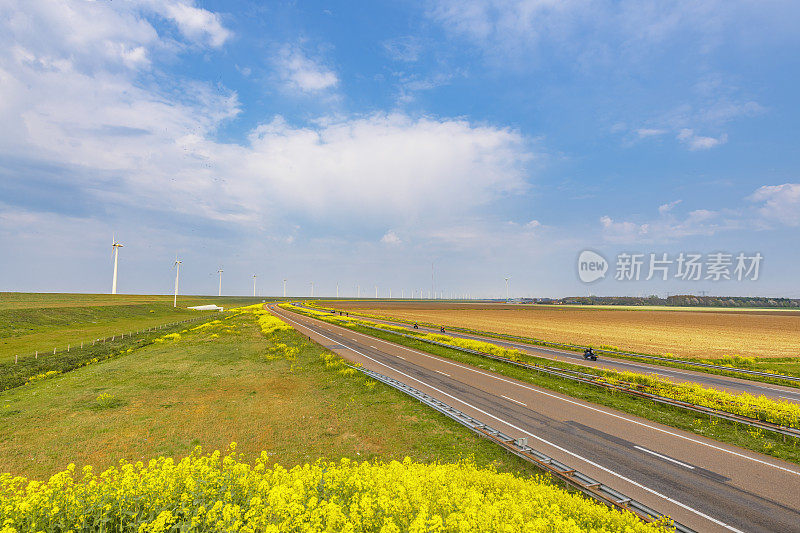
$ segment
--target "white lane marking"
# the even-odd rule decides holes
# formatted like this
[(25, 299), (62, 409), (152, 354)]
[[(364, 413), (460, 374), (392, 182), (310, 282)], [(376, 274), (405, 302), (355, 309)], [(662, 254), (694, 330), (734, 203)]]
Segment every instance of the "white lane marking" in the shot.
[(369, 338), (399, 348), (448, 364), (497, 380), (517, 386), (521, 388), (575, 405), (644, 427), (729, 454), (800, 476), (800, 472), (756, 458), (689, 437), (638, 421), (601, 409), (553, 394), (484, 372), (435, 356), (381, 339), (359, 334), (363, 337)]
[(398, 355), (394, 357), (397, 357), (403, 360), (407, 360), (403, 357)]
[(444, 372), (437, 370), (435, 370), (436, 372), (444, 375), (450, 377), (450, 374), (448, 374)]
[[(729, 525), (687, 505), (662, 494), (616, 472), (546, 440), (476, 407), (462, 400), (424, 382), (360, 352), (351, 346), (350, 350), (376, 363), (432, 389), (506, 425), (589, 464), (663, 499), (681, 507), (725, 528), (738, 533), (744, 533)], [(312, 329), (308, 326), (295, 321), (282, 315), (282, 318), (299, 325)], [(333, 340), (318, 331), (314, 332), (326, 339)]]
[(784, 396), (779, 395), (780, 399), (781, 398), (792, 400), (796, 400), (796, 398), (795, 398)]
[(637, 445), (634, 445), (634, 449), (635, 448), (643, 452), (648, 453), (665, 460), (679, 465), (689, 469), (695, 469), (695, 467), (674, 459), (663, 455), (651, 450), (641, 447)]
[(370, 345), (371, 348), (378, 349), (376, 346)]
[(523, 406), (527, 407), (527, 405), (526, 404), (522, 402), (509, 397), (504, 395), (502, 395), (500, 396), (508, 400)]

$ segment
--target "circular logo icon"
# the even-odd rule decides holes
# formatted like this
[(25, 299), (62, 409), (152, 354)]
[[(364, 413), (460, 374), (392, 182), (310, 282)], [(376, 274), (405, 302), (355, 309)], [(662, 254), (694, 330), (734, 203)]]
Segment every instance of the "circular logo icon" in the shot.
[(605, 277), (608, 267), (608, 263), (604, 257), (598, 253), (591, 250), (584, 250), (579, 254), (577, 266), (578, 268), (578, 275), (581, 281), (585, 283), (590, 283)]

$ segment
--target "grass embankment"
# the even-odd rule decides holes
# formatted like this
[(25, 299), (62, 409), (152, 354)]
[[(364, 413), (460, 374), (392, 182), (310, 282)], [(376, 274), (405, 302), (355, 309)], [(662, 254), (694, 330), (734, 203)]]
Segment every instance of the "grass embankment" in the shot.
[(800, 354), (800, 311), (715, 311), (591, 308), (574, 308), (570, 306), (514, 306), (419, 303), (359, 302), (343, 302), (329, 301), (324, 304), (342, 310), (380, 315), (414, 321), (500, 333), (575, 345), (615, 346), (625, 351), (663, 356), (668, 354), (680, 358), (716, 359), (728, 356), (795, 358)]
[[(253, 531), (313, 530), (390, 531), (526, 530), (631, 531), (654, 530), (627, 513), (620, 513), (559, 488), (530, 465), (394, 389), (363, 377), (326, 349), (283, 327), (271, 327), (267, 318), (261, 318), (264, 335), (250, 314), (240, 314), (172, 336), (161, 342), (139, 349), (136, 357), (114, 359), (0, 394), (0, 471), (42, 478), (62, 470), (44, 484), (0, 474), (0, 522), (17, 531), (87, 529), (155, 531), (188, 530)], [(237, 441), (237, 454), (203, 456), (194, 448), (223, 449)], [(150, 462), (118, 465), (95, 477), (93, 469), (73, 469), (68, 462), (104, 469), (122, 460)], [(177, 464), (171, 459), (190, 455)]]
[[(240, 315), (206, 328), (182, 334), (179, 339), (148, 345), (127, 356), (84, 367), (57, 377), (0, 393), (0, 471), (43, 477), (64, 468), (69, 461), (105, 469), (121, 459), (145, 460), (162, 455), (178, 458), (189, 454), (198, 443), (208, 449), (225, 449), (231, 441), (239, 442), (239, 451), (251, 460), (266, 450), (274, 460), (289, 466), (322, 457), (332, 459), (402, 459), (407, 455), (419, 461), (452, 461), (463, 455), (474, 455), (479, 466), (494, 464), (502, 470), (525, 470), (528, 464), (497, 449), (456, 424), (390, 388), (330, 371), (321, 356), (329, 351), (292, 331), (279, 331), (266, 341), (251, 316)], [(274, 356), (280, 344), (297, 349), (294, 360)], [(118, 400), (113, 408), (103, 407), (100, 395), (110, 395)]]
[[(353, 330), (422, 351), (485, 369), (577, 398), (603, 405), (657, 422), (789, 461), (800, 464), (800, 449), (798, 439), (777, 435), (771, 432), (754, 429), (722, 419), (714, 418), (710, 419), (687, 410), (662, 404), (587, 384), (518, 367), (511, 364), (408, 338), (389, 332), (380, 332), (346, 320), (330, 320), (334, 315), (292, 309), (309, 316), (330, 321)], [(551, 361), (528, 357), (523, 357), (525, 361), (552, 363)], [(495, 347), (497, 352), (508, 351), (500, 347)], [(574, 365), (560, 364), (566, 368)]]
[(0, 361), (31, 356), (37, 351), (41, 353), (70, 348), (97, 339), (121, 334), (196, 317), (202, 312), (187, 310), (185, 306), (217, 303), (225, 307), (254, 303), (255, 298), (225, 297), (221, 298), (201, 297), (181, 297), (177, 308), (172, 307), (172, 296), (109, 295), (56, 294), (0, 293)]

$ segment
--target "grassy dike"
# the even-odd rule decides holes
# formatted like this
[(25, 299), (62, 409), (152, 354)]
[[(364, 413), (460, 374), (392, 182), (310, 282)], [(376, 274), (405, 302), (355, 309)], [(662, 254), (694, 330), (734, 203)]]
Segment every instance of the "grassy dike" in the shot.
[[(709, 419), (683, 409), (666, 405), (555, 376), (520, 368), (510, 364), (400, 336), (389, 332), (381, 332), (351, 324), (337, 322), (335, 324), (375, 337), (438, 356), (482, 368), (538, 386), (597, 404), (609, 407), (663, 424), (795, 463), (800, 464), (800, 449), (796, 438), (786, 437), (785, 444), (782, 436), (754, 429), (721, 419)], [(318, 319), (321, 317), (292, 308), (290, 310)]]
[[(501, 471), (532, 474), (537, 472), (532, 466), (392, 388), (357, 375), (344, 375), (328, 368), (322, 356), (331, 352), (293, 331), (279, 331), (265, 339), (251, 315), (240, 315), (137, 349), (132, 355), (99, 362), (47, 380), (0, 393), (0, 471), (43, 479), (71, 464), (92, 464), (96, 472), (122, 460), (145, 461), (158, 456), (184, 457), (200, 444), (205, 450), (224, 449), (234, 440), (245, 459), (252, 459), (267, 451), (270, 462), (290, 466), (327, 458), (401, 460), (407, 456), (419, 462), (451, 462), (472, 457), (478, 466), (491, 465)], [(277, 356), (276, 346), (282, 344), (297, 349), (293, 359)]]

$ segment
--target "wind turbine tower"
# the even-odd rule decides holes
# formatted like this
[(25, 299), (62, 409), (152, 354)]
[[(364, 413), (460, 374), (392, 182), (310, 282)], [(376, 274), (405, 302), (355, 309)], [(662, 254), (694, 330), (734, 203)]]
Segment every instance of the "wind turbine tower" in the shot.
[(117, 283), (118, 261), (118, 249), (124, 246), (121, 243), (117, 242), (114, 235), (112, 238), (112, 246), (114, 258), (113, 278), (112, 283), (112, 290), (111, 294), (117, 294)]
[(314, 295), (314, 282), (312, 281), (310, 282), (311, 292), (311, 296), (313, 299)]
[(222, 297), (221, 296), (222, 282), (222, 277), (223, 269), (220, 267), (217, 272), (218, 272), (219, 276), (219, 287), (218, 296)]
[(255, 274), (253, 274), (253, 295), (255, 298), (256, 294), (256, 287), (257, 275)]
[(505, 280), (506, 288), (506, 299), (508, 302), (509, 298), (509, 282), (510, 278), (509, 277), (505, 277), (504, 280)]
[(287, 279), (283, 279), (283, 296), (285, 299), (286, 295), (286, 287)]
[(179, 289), (179, 273), (180, 265), (183, 261), (178, 260), (177, 254), (175, 259), (174, 266), (176, 269), (176, 273), (174, 293), (174, 298), (173, 307), (177, 307), (177, 297)]

